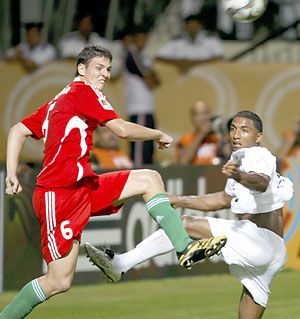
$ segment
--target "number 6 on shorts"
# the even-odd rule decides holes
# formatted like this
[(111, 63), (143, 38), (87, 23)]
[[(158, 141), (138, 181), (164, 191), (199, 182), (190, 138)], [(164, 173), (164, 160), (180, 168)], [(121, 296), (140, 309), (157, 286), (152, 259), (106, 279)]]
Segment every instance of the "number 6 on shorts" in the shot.
[(62, 222), (60, 226), (61, 233), (63, 237), (67, 240), (71, 239), (73, 236), (73, 232), (71, 228), (69, 227), (65, 227), (70, 224), (70, 221), (68, 220), (66, 220)]

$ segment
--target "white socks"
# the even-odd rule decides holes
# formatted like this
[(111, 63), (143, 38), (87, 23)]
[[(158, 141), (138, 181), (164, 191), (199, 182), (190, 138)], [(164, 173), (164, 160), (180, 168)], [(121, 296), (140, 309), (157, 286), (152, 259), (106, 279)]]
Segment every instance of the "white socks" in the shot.
[(116, 253), (113, 259), (113, 263), (115, 268), (122, 273), (125, 273), (132, 268), (137, 265), (149, 259), (159, 255), (165, 254), (175, 249), (174, 247), (166, 234), (163, 229), (159, 229), (141, 242), (133, 249), (125, 253), (118, 255)]

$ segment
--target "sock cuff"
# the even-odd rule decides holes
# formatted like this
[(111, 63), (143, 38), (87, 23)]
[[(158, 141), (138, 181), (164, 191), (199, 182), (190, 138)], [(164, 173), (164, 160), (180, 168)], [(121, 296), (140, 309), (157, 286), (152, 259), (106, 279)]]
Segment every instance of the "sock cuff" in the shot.
[(40, 285), (39, 284), (37, 279), (35, 279), (31, 281), (32, 287), (34, 292), (38, 299), (42, 302), (46, 301), (47, 297), (47, 296), (44, 292)]
[(169, 199), (167, 195), (165, 194), (158, 194), (154, 196), (146, 203), (146, 207), (148, 211), (157, 205), (163, 203), (169, 203)]

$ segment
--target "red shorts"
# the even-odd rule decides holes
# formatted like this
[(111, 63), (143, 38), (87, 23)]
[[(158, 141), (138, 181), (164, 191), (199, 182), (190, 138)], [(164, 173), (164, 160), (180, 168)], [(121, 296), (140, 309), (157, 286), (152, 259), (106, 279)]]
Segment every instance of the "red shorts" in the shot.
[(79, 182), (76, 186), (67, 188), (47, 188), (37, 187), (34, 192), (33, 197), (33, 206), (41, 227), (42, 252), (47, 264), (66, 255), (70, 249), (74, 238), (80, 241), (83, 228), (85, 227), (89, 220), (90, 216), (96, 216), (113, 214), (118, 212), (121, 206), (113, 206), (113, 201), (119, 198), (130, 174), (130, 170), (121, 171), (102, 174), (98, 176), (98, 180), (87, 178)]

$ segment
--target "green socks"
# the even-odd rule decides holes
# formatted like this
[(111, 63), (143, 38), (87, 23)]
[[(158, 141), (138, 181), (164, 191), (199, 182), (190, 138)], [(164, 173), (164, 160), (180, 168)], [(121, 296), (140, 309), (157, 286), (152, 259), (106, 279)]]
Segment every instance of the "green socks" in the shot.
[(34, 279), (23, 287), (16, 296), (11, 302), (11, 303), (6, 306), (0, 314), (0, 319), (19, 319), (24, 318), (31, 312), (34, 307), (43, 302), (47, 299), (47, 297), (40, 286), (37, 279)]
[(163, 194), (158, 194), (153, 197), (146, 203), (146, 207), (148, 210), (152, 218), (157, 221), (157, 222), (165, 232), (171, 241), (175, 248), (176, 252), (182, 252), (192, 240), (188, 235), (183, 226), (181, 219), (177, 213), (172, 207), (170, 203), (167, 195)]

